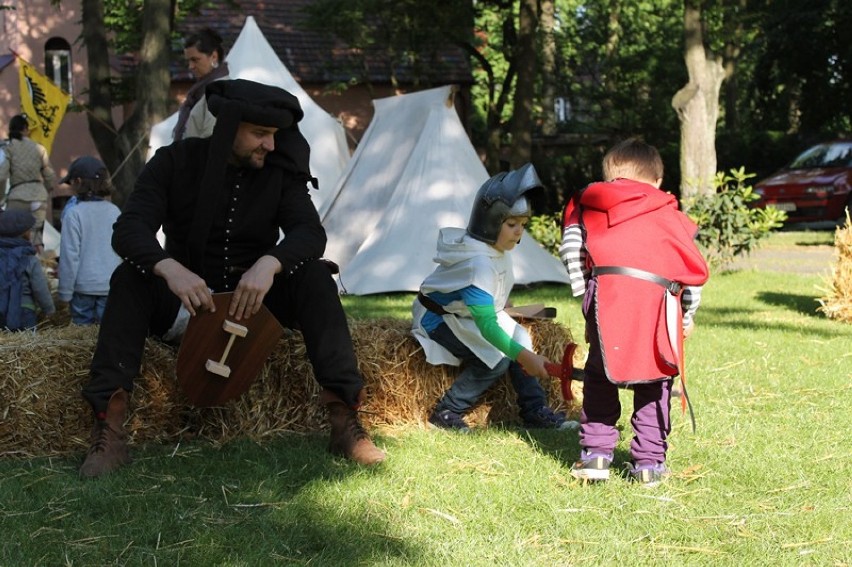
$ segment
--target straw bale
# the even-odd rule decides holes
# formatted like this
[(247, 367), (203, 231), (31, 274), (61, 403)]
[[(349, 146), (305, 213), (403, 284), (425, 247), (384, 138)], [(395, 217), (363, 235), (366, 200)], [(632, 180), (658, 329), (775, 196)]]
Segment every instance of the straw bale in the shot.
[(852, 221), (848, 211), (846, 221), (843, 226), (836, 229), (835, 238), (836, 263), (832, 266), (831, 274), (825, 281), (827, 288), (823, 297), (819, 299), (820, 306), (819, 310), (825, 313), (829, 318), (848, 323), (852, 323)]
[[(128, 425), (132, 443), (171, 442), (194, 437), (221, 444), (238, 436), (261, 440), (285, 431), (308, 432), (325, 430), (327, 413), (317, 401), (320, 389), (313, 376), (300, 332), (286, 334), (246, 394), (220, 408), (193, 408), (177, 386), (174, 371), (177, 349), (152, 338), (147, 341), (142, 368), (131, 397)], [(92, 412), (79, 393), (88, 378), (88, 369), (97, 338), (97, 327), (41, 326), (36, 333), (0, 333), (0, 387), (4, 394), (0, 402), (0, 456), (30, 456), (64, 454), (85, 451)], [(427, 365), (420, 346), (409, 333), (410, 322), (395, 320), (350, 320), (351, 333), (368, 394), (362, 419), (368, 427), (424, 423), (432, 407), (457, 374), (458, 368)], [(471, 423), (479, 424), (517, 420), (517, 407), (507, 378), (491, 389), (470, 416)], [(555, 361), (561, 361), (564, 345), (572, 339), (569, 331), (553, 321), (539, 321), (529, 325), (537, 350)], [(554, 405), (562, 401), (557, 379), (544, 384)]]

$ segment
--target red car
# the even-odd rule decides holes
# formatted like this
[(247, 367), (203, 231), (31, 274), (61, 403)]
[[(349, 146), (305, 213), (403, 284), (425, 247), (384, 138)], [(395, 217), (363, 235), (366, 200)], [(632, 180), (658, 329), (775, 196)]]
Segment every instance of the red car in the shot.
[(830, 221), (845, 221), (845, 207), (852, 209), (852, 140), (844, 140), (824, 143), (811, 147), (796, 158), (788, 165), (755, 185), (755, 191), (761, 198), (754, 205), (762, 207), (770, 205), (787, 212), (789, 222)]

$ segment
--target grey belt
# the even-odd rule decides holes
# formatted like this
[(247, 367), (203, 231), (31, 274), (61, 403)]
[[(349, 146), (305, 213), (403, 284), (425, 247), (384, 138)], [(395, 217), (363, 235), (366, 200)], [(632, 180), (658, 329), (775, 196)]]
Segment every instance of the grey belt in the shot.
[(597, 266), (592, 269), (592, 276), (605, 275), (623, 275), (651, 282), (664, 287), (674, 295), (678, 295), (683, 290), (683, 284), (637, 268), (616, 266)]

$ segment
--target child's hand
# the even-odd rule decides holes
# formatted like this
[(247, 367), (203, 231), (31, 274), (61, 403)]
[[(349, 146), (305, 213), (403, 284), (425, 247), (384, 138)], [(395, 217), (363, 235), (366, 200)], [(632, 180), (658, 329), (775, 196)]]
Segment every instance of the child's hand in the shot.
[(694, 326), (694, 321), (690, 321), (683, 329), (683, 333), (684, 339), (688, 338), (690, 336), (694, 329), (695, 325)]
[(550, 363), (549, 359), (526, 349), (523, 349), (517, 358), (517, 361), (523, 368), (526, 373), (539, 379), (546, 380), (549, 378), (549, 374), (545, 367), (545, 363)]

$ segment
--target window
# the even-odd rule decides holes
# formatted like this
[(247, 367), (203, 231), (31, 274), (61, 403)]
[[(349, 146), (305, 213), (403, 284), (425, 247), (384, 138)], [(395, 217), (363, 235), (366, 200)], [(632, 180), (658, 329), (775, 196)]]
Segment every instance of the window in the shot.
[(45, 74), (52, 82), (66, 92), (72, 95), (71, 64), (71, 51), (70, 44), (62, 38), (55, 37), (48, 40), (45, 46)]

